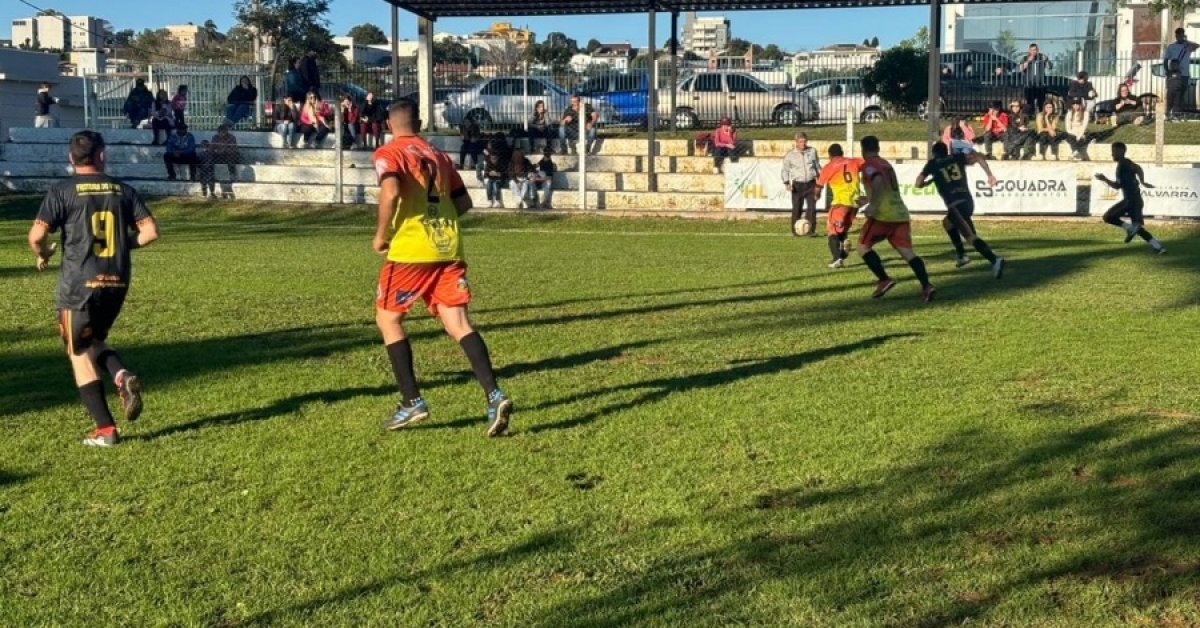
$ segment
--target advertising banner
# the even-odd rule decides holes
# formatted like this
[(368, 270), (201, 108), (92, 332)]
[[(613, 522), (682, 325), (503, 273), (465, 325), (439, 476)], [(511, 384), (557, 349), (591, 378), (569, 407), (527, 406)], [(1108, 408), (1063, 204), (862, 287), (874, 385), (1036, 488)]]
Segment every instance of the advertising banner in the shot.
[[(1144, 215), (1148, 217), (1181, 217), (1200, 218), (1200, 169), (1188, 168), (1169, 168), (1149, 166), (1143, 166), (1146, 182), (1156, 187), (1142, 188), (1141, 193), (1145, 203)], [(1120, 190), (1112, 189), (1101, 181), (1092, 180), (1090, 203), (1090, 214), (1101, 215), (1122, 198)], [(1097, 168), (1096, 172), (1104, 174), (1111, 179), (1115, 179), (1115, 164), (1110, 166)]]

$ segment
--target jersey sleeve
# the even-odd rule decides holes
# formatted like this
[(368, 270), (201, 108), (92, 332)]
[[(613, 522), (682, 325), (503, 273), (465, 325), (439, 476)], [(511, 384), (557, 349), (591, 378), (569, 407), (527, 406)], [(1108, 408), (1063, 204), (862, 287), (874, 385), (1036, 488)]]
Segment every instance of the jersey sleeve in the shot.
[(378, 182), (380, 183), (389, 176), (399, 176), (406, 173), (407, 169), (403, 163), (390, 151), (385, 151), (381, 150), (376, 152), (373, 159)]
[(34, 222), (42, 224), (51, 232), (55, 232), (63, 226), (66, 220), (67, 207), (57, 189), (52, 188), (43, 200)]
[(835, 169), (832, 163), (828, 163), (822, 168), (818, 176), (816, 183), (819, 186), (825, 186), (833, 177)]
[(153, 216), (136, 190), (129, 186), (125, 186), (125, 198), (124, 209), (126, 213), (126, 224), (133, 225), (141, 225), (144, 221), (153, 219)]
[(936, 170), (934, 160), (927, 161), (920, 174), (922, 177), (926, 177), (933, 176)]

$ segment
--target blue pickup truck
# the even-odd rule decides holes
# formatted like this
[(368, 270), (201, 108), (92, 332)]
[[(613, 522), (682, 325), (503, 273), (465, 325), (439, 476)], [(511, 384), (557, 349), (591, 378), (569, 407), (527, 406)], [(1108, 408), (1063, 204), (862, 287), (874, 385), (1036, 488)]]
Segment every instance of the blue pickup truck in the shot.
[(608, 102), (617, 112), (620, 125), (645, 126), (647, 121), (647, 107), (649, 88), (649, 80), (646, 72), (635, 72), (626, 74), (608, 73), (588, 79), (573, 91), (580, 96)]

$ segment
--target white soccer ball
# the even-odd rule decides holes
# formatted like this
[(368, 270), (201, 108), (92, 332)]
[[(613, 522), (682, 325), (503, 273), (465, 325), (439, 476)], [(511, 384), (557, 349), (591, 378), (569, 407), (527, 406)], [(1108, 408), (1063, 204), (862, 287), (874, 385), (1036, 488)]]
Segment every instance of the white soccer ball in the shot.
[(806, 235), (810, 232), (810, 227), (807, 221), (801, 219), (794, 222), (794, 232), (800, 235)]

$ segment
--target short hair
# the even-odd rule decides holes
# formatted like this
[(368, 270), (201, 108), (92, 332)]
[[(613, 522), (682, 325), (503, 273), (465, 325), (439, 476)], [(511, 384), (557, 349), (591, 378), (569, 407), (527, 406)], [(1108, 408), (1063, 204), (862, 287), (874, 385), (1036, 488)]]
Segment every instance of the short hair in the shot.
[(950, 131), (950, 137), (953, 139), (957, 139), (961, 140), (966, 138), (963, 130), (960, 126), (953, 126)]
[(78, 166), (95, 166), (100, 154), (105, 148), (104, 139), (100, 133), (90, 130), (82, 130), (72, 135), (69, 144), (69, 152), (73, 163)]
[(1001, 101), (997, 100), (995, 100), (991, 103), (990, 107), (998, 110), (1003, 109), (1003, 105)]
[(1113, 151), (1125, 152), (1127, 149), (1127, 145), (1123, 142), (1115, 142), (1111, 144)]
[(44, 82), (40, 83), (40, 88), (43, 89), (47, 89), (51, 87), (50, 83), (48, 82)]
[(838, 143), (834, 143), (829, 146), (828, 152), (831, 157), (840, 157), (844, 155), (843, 147)]
[(1186, 35), (1186, 29), (1182, 27), (1180, 27), (1175, 29), (1174, 33), (1176, 34), (1174, 35), (1182, 35), (1180, 34)]
[(938, 142), (933, 145), (931, 150), (934, 157), (945, 157), (949, 155), (949, 150), (945, 143), (942, 142)]
[(876, 136), (870, 135), (862, 138), (860, 142), (863, 153), (870, 152), (877, 153), (880, 149), (879, 139)]
[(1029, 44), (1029, 48), (1039, 47), (1037, 46), (1039, 45), (1035, 42)]
[(808, 136), (806, 132), (800, 131), (795, 134), (794, 139), (801, 139), (808, 140)]
[(402, 97), (393, 102), (388, 108), (389, 119), (395, 119), (399, 123), (407, 123), (409, 130), (414, 130), (420, 118), (418, 103), (407, 97)]
[(1086, 80), (1090, 77), (1086, 71), (1081, 71), (1077, 73), (1077, 78), (1081, 80)]

